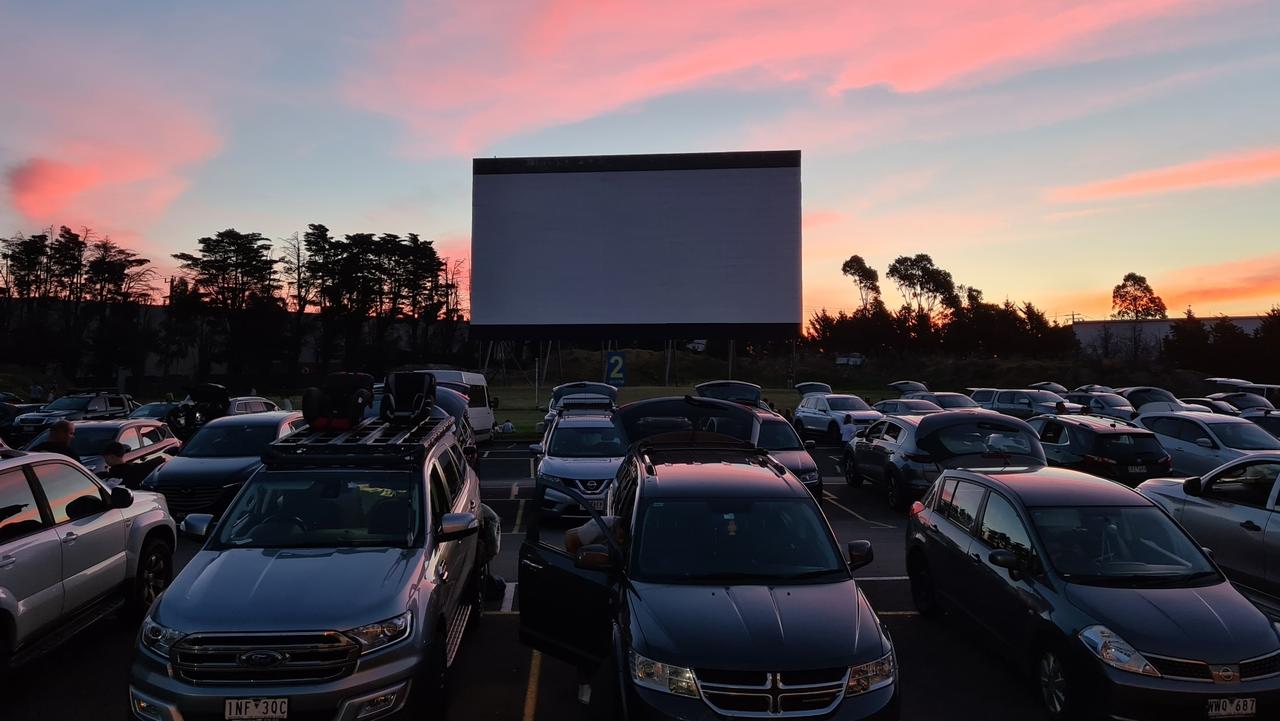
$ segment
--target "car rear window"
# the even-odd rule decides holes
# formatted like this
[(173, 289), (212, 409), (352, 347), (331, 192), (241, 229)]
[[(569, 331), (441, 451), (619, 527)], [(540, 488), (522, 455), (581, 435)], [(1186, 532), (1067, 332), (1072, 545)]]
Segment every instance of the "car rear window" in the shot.
[(929, 432), (918, 439), (917, 443), (920, 448), (937, 461), (965, 455), (998, 456), (1018, 455), (1032, 457), (1040, 463), (1044, 463), (1044, 451), (1035, 435), (1027, 428), (995, 420), (958, 422)]
[(1098, 435), (1095, 445), (1095, 452), (1099, 455), (1110, 458), (1131, 457), (1142, 455), (1165, 455), (1164, 449), (1154, 435), (1147, 433), (1103, 433)]

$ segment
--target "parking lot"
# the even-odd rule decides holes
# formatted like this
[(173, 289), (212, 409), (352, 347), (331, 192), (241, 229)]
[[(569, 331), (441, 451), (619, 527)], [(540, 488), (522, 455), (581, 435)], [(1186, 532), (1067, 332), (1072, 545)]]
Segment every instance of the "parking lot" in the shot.
[[(903, 719), (988, 719), (996, 712), (1001, 718), (1042, 719), (1033, 692), (1014, 667), (983, 647), (981, 639), (942, 620), (923, 620), (912, 611), (903, 558), (903, 519), (889, 512), (878, 489), (849, 489), (838, 470), (839, 448), (821, 446), (813, 452), (823, 470), (827, 496), (824, 508), (841, 542), (864, 538), (873, 542), (877, 560), (858, 572), (863, 588), (895, 638), (901, 670)], [(532, 493), (529, 457), (523, 444), (495, 444), (485, 451), (479, 465), (484, 499), (504, 518), (503, 548), (495, 570), (510, 581), (504, 600), (493, 599), (484, 617), (474, 625), (453, 669), (450, 718), (460, 720), (537, 719), (553, 721), (586, 717), (584, 708), (576, 702), (576, 674), (571, 667), (530, 650), (518, 641), (519, 608), (515, 600), (516, 556), (523, 534), (526, 501)], [(5, 717), (67, 720), (127, 719), (128, 666), (135, 638), (134, 628), (110, 618), (16, 673), (5, 701)], [(193, 543), (182, 541), (177, 554), (179, 568), (196, 551)]]

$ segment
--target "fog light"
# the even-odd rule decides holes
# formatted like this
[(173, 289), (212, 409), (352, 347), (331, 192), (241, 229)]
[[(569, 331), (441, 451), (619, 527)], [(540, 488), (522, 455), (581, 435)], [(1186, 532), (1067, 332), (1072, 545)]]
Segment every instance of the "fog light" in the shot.
[(146, 700), (131, 692), (132, 707), (134, 715), (138, 718), (148, 721), (164, 721), (165, 716), (162, 707)]
[(395, 706), (398, 696), (397, 692), (388, 692), (375, 697), (365, 702), (356, 718), (365, 718), (390, 710)]

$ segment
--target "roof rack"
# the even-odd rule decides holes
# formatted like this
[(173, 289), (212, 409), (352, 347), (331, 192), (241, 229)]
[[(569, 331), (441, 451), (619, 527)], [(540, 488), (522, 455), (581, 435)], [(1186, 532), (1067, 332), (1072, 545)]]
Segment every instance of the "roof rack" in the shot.
[(454, 426), (452, 416), (441, 418), (428, 418), (415, 423), (404, 424), (389, 422), (380, 418), (370, 418), (349, 429), (341, 430), (316, 429), (306, 426), (270, 444), (263, 454), (263, 462), (269, 467), (319, 467), (344, 466), (397, 468), (410, 467), (421, 462), (429, 449)]
[(638, 442), (636, 451), (643, 463), (647, 473), (652, 474), (656, 471), (653, 456), (660, 454), (687, 454), (708, 457), (733, 458), (743, 458), (767, 467), (778, 465), (767, 450), (748, 443), (728, 440), (722, 441), (700, 441), (686, 438), (679, 439), (651, 441), (647, 439)]

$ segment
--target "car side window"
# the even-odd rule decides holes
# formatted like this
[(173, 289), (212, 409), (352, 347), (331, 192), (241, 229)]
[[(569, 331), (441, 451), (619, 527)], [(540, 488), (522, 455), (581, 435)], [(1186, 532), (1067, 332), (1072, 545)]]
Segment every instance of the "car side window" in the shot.
[(975, 402), (981, 403), (990, 401), (993, 394), (991, 390), (977, 390), (979, 391), (974, 391), (971, 397)]
[(158, 426), (144, 428), (140, 434), (142, 443), (142, 447), (147, 447), (159, 443), (166, 438), (163, 428)]
[(993, 492), (989, 495), (983, 515), (979, 535), (980, 539), (991, 548), (1013, 551), (1022, 561), (1030, 561), (1034, 556), (1033, 546), (1026, 528), (1014, 507), (1002, 496)]
[(986, 489), (976, 484), (960, 481), (957, 486), (947, 513), (947, 518), (963, 529), (972, 532)]
[(46, 497), (55, 525), (105, 512), (110, 508), (110, 504), (99, 486), (81, 472), (72, 466), (62, 463), (46, 463), (33, 466), (40, 487)]
[(883, 429), (883, 438), (888, 441), (897, 442), (901, 436), (902, 430), (897, 424), (885, 423)]
[(118, 438), (118, 441), (128, 446), (131, 451), (140, 449), (142, 446), (142, 441), (136, 428), (126, 428)]
[(1277, 479), (1280, 474), (1280, 463), (1272, 462), (1243, 463), (1210, 480), (1202, 495), (1231, 503), (1245, 505), (1258, 508), (1266, 508)]
[(1197, 422), (1184, 419), (1175, 419), (1179, 429), (1178, 436), (1183, 441), (1194, 444), (1201, 438), (1209, 438), (1212, 442), (1213, 438), (1211, 433)]
[(462, 483), (461, 478), (461, 473), (452, 455), (447, 452), (442, 452), (438, 458), (437, 462), (441, 469), (445, 483), (451, 497), (456, 497), (461, 488)]
[(880, 438), (887, 423), (883, 422), (874, 423), (868, 430), (865, 436), (866, 441), (871, 441)]
[(87, 411), (92, 412), (98, 412), (105, 411), (107, 407), (105, 398), (97, 397), (91, 400), (87, 407)]
[(1165, 417), (1157, 417), (1146, 422), (1147, 427), (1156, 434), (1170, 438), (1175, 439), (1179, 438), (1179, 429), (1178, 420)]
[(0, 472), (0, 544), (26, 536), (44, 528), (39, 506), (25, 475), (21, 468)]
[(997, 396), (997, 402), (1003, 404), (1013, 404), (1015, 401), (1015, 394), (1011, 392), (1006, 391), (1004, 392), (1000, 392)]
[(443, 516), (451, 510), (452, 501), (443, 475), (437, 463), (432, 463), (430, 474), (430, 487), (431, 521), (433, 529), (438, 529), (441, 525)]
[(1044, 443), (1059, 445), (1064, 445), (1069, 444), (1070, 438), (1065, 427), (1062, 423), (1054, 421), (1045, 422), (1045, 423), (1040, 435), (1040, 440)]
[(126, 408), (126, 406), (124, 398), (120, 396), (107, 396), (108, 407), (112, 410), (122, 410)]
[(936, 510), (945, 517), (949, 515), (951, 510), (958, 481), (951, 479), (943, 479), (941, 492), (937, 496)]

